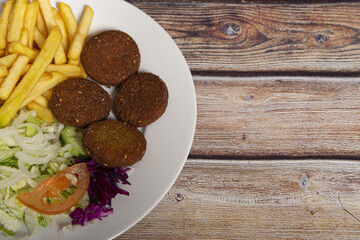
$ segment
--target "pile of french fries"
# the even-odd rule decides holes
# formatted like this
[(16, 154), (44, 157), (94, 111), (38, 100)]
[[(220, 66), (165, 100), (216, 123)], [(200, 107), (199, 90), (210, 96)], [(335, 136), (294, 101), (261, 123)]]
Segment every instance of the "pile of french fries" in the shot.
[(52, 7), (49, 0), (34, 0), (30, 2), (26, 0), (8, 0), (3, 5), (3, 9), (0, 18), (0, 100), (3, 104), (0, 109), (0, 127), (7, 126), (18, 110), (24, 107), (30, 110), (36, 110), (38, 117), (51, 124), (54, 116), (48, 108), (48, 102), (51, 96), (52, 90), (59, 83), (70, 77), (79, 77), (88, 78), (80, 62), (80, 55), (91, 24), (94, 13), (90, 6), (86, 6), (79, 25), (70, 7), (64, 3), (58, 3), (58, 9)]

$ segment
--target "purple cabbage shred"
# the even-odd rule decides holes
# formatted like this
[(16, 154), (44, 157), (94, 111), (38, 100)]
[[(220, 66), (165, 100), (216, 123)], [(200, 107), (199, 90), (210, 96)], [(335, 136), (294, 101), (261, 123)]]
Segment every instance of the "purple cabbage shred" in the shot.
[[(88, 189), (88, 194), (90, 199), (90, 203), (84, 210), (80, 207), (76, 208), (69, 216), (73, 219), (72, 222), (73, 225), (77, 224), (84, 225), (88, 221), (90, 221), (96, 218), (102, 220), (102, 217), (106, 217), (114, 212), (111, 206), (111, 200), (118, 194), (127, 195), (128, 197), (129, 192), (118, 187), (118, 183), (129, 185), (131, 184), (127, 180), (128, 177), (127, 172), (130, 168), (123, 169), (118, 167), (114, 168), (110, 168), (102, 165), (98, 163), (93, 160), (88, 160), (90, 161), (86, 161), (87, 167), (90, 174), (90, 183)], [(74, 164), (78, 163), (85, 162), (80, 159), (76, 159)]]
[(76, 208), (69, 216), (73, 219), (72, 222), (73, 225), (78, 224), (84, 226), (85, 223), (92, 220), (96, 218), (102, 220), (102, 217), (106, 217), (111, 214), (113, 213), (113, 209), (111, 207), (107, 208), (99, 204), (90, 203), (86, 208), (84, 211), (81, 207)]

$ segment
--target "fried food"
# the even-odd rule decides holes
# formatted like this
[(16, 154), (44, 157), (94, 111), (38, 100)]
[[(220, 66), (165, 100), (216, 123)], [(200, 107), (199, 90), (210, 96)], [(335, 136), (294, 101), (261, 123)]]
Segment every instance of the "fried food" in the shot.
[(33, 33), (34, 40), (38, 47), (39, 48), (41, 49), (44, 44), (46, 39), (43, 35), (38, 29), (39, 28), (35, 28), (34, 31), (34, 35)]
[(16, 59), (16, 60), (12, 67), (11, 67), (9, 72), (0, 88), (0, 99), (5, 100), (8, 98), (14, 89), (20, 77), (22, 72), (26, 66), (30, 59), (29, 57), (22, 55)]
[(16, 53), (22, 55), (24, 55), (28, 57), (32, 60), (34, 60), (37, 56), (39, 52), (39, 51), (28, 47), (18, 42), (12, 42), (14, 43), (10, 43), (8, 49), (9, 53)]
[(46, 72), (59, 72), (63, 74), (67, 77), (72, 78), (81, 77), (82, 75), (82, 68), (79, 66), (69, 64), (65, 64), (59, 65), (51, 64), (46, 68)]
[(148, 125), (156, 120), (165, 112), (168, 101), (168, 92), (166, 84), (157, 75), (150, 73), (137, 73), (132, 75), (119, 86), (114, 102), (113, 107), (115, 115), (121, 120), (137, 127), (143, 127)]
[(34, 30), (36, 26), (37, 17), (39, 10), (39, 5), (37, 1), (30, 2), (27, 6), (25, 14), (24, 25), (24, 29), (27, 29), (28, 31), (29, 38), (28, 45), (31, 49), (33, 47), (34, 31)]
[(42, 75), (45, 71), (46, 67), (49, 65), (61, 43), (61, 33), (58, 27), (56, 25), (51, 31), (42, 49), (27, 73), (16, 87), (4, 104), (0, 109), (0, 127), (5, 127), (11, 120), (18, 110), (20, 106), (25, 100), (27, 96), (32, 90)]
[(108, 86), (114, 86), (118, 85), (132, 74), (138, 71), (140, 63), (140, 53), (136, 42), (127, 34), (121, 31), (112, 30), (103, 32), (89, 39), (85, 44), (82, 52), (81, 59), (84, 69), (89, 76), (101, 84)]
[(91, 24), (94, 13), (91, 7), (90, 6), (86, 6), (82, 17), (73, 40), (70, 45), (68, 54), (67, 55), (69, 59), (75, 61), (79, 61), (80, 63), (80, 58), (81, 54), (84, 44), (86, 38)]
[(33, 101), (27, 104), (26, 107), (29, 110), (35, 110), (37, 113), (37, 117), (45, 121), (49, 124), (51, 124), (53, 120), (53, 115), (51, 111), (45, 107)]
[(6, 56), (0, 58), (0, 64), (3, 65), (7, 67), (11, 67), (14, 63), (18, 56), (18, 54), (10, 54)]
[(106, 120), (100, 122), (94, 123), (85, 129), (83, 137), (83, 146), (85, 150), (91, 157), (91, 158), (99, 163), (109, 167), (123, 167), (132, 165), (141, 160), (146, 150), (146, 140), (142, 133), (135, 127), (120, 121), (114, 120)]
[(23, 107), (43, 94), (47, 91), (54, 88), (55, 86), (65, 80), (66, 80), (66, 76), (58, 72), (54, 72), (49, 75), (48, 77), (46, 73), (42, 75), (42, 76), (27, 97), (21, 106), (22, 107)]
[(69, 5), (68, 5), (64, 3), (60, 2), (58, 5), (59, 12), (61, 15), (63, 19), (68, 34), (69, 42), (71, 43), (73, 40), (76, 34), (78, 25), (75, 17)]
[(96, 83), (86, 79), (76, 78), (66, 80), (56, 86), (54, 89), (49, 103), (50, 109), (59, 121), (67, 125), (78, 127), (85, 127), (90, 124), (105, 119), (109, 115), (111, 108), (111, 100), (109, 95), (101, 86)]
[(0, 64), (0, 78), (1, 78), (5, 77), (8, 73), (8, 71), (6, 67), (6, 66)]
[(61, 32), (63, 37), (62, 40), (62, 46), (65, 52), (65, 54), (68, 50), (69, 45), (69, 41), (65, 24), (60, 14), (55, 7), (54, 9), (53, 7), (53, 13), (55, 21), (57, 26), (59, 26)]
[(7, 35), (7, 41), (10, 42), (15, 42), (19, 41), (23, 27), (24, 23), (24, 19), (27, 5), (27, 0), (16, 0), (16, 1), (12, 9), (11, 15), (10, 15), (9, 19)]
[[(30, 59), (28, 56), (21, 55), (16, 58), (16, 59), (12, 65), (8, 74), (4, 80), (0, 88), (0, 99), (5, 100), (8, 98), (14, 89), (20, 77), (24, 71)], [(22, 31), (21, 42), (21, 43), (16, 43), (23, 46), (22, 44), (27, 45), (28, 43), (28, 31), (29, 30), (25, 29)], [(9, 46), (9, 49), (12, 44), (17, 44), (12, 42)]]
[(5, 49), (7, 45), (7, 32), (9, 20), (10, 15), (15, 1), (13, 0), (8, 0), (10, 1), (6, 1), (3, 5), (3, 8), (0, 19), (0, 49)]
[(41, 11), (38, 11), (36, 25), (36, 27), (43, 36), (46, 37), (48, 34), (47, 29), (44, 18), (43, 17)]
[[(38, 0), (41, 12), (45, 22), (47, 29), (48, 32), (50, 32), (53, 27), (56, 26), (57, 26), (56, 23), (52, 8), (50, 4), (49, 0)], [(67, 62), (66, 55), (64, 49), (61, 44), (58, 49), (56, 53), (54, 58), (55, 64), (63, 64)]]

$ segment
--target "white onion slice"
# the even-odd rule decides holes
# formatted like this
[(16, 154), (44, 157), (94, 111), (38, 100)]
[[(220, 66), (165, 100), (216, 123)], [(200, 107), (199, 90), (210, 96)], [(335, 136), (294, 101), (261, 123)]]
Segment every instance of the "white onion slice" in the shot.
[(35, 157), (25, 153), (26, 152), (20, 151), (15, 153), (15, 157), (29, 164), (43, 164), (48, 162), (56, 157), (56, 153), (52, 152), (50, 152), (47, 156), (39, 157)]
[(24, 179), (24, 175), (25, 176), (21, 171), (17, 170), (11, 174), (11, 176), (6, 179), (2, 180), (0, 180), (0, 184), (1, 188), (3, 188), (11, 186), (15, 184)]
[(35, 150), (39, 150), (44, 148), (49, 144), (45, 141), (37, 142), (38, 141), (28, 142), (30, 141), (26, 138), (28, 137), (24, 137), (17, 135), (15, 135), (15, 139), (17, 143), (18, 143), (20, 147), (24, 149)]
[(18, 133), (18, 131), (15, 127), (11, 126), (1, 129), (0, 130), (0, 137), (5, 136), (12, 136)]
[(12, 125), (12, 126), (16, 126), (15, 127), (24, 122), (27, 121), (31, 114), (34, 118), (36, 115), (36, 111), (26, 111), (28, 112), (21, 113), (14, 121)]
[(60, 148), (59, 148), (58, 152), (61, 153), (59, 152), (64, 152), (70, 149), (72, 147), (70, 146), (72, 145), (68, 144), (64, 146)]
[(25, 153), (37, 156), (40, 155), (47, 155), (53, 152), (56, 153), (58, 153), (58, 150), (61, 146), (59, 142), (58, 144), (50, 145), (47, 146), (41, 149), (27, 148), (23, 148), (23, 152), (25, 152)]
[(22, 159), (18, 159), (18, 164), (20, 172), (21, 171), (26, 175), (27, 175), (32, 178), (36, 178), (38, 175), (38, 174), (30, 172), (28, 169), (28, 168), (25, 164), (25, 163)]
[(36, 188), (38, 184), (38, 183), (34, 181), (34, 180), (29, 177), (31, 176), (24, 175), (24, 179), (31, 187)]

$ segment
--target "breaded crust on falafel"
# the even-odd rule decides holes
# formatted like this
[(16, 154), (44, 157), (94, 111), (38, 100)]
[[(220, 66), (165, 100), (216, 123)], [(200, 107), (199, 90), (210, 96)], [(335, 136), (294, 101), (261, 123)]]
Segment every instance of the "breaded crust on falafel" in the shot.
[(92, 123), (105, 119), (109, 115), (111, 108), (111, 102), (110, 95), (98, 84), (87, 79), (75, 78), (66, 80), (56, 86), (50, 99), (49, 105), (50, 109), (58, 120), (64, 124), (76, 127), (84, 127)]
[(148, 125), (156, 120), (165, 112), (168, 102), (168, 92), (166, 84), (157, 75), (150, 73), (137, 73), (132, 75), (119, 86), (113, 105), (113, 109), (115, 114), (119, 119), (137, 127), (143, 127)]
[(140, 63), (140, 53), (136, 42), (127, 34), (121, 31), (112, 30), (103, 32), (91, 38), (85, 43), (81, 56), (81, 60), (86, 73), (93, 79), (101, 84), (108, 86), (115, 86), (119, 84), (129, 76), (138, 70)]
[(109, 167), (120, 167), (129, 166), (141, 160), (146, 150), (146, 140), (143, 134), (135, 127), (120, 121), (114, 120), (105, 120), (100, 122), (94, 123), (87, 127), (84, 132), (83, 139), (83, 146), (86, 152), (90, 155), (92, 159), (99, 163)]

